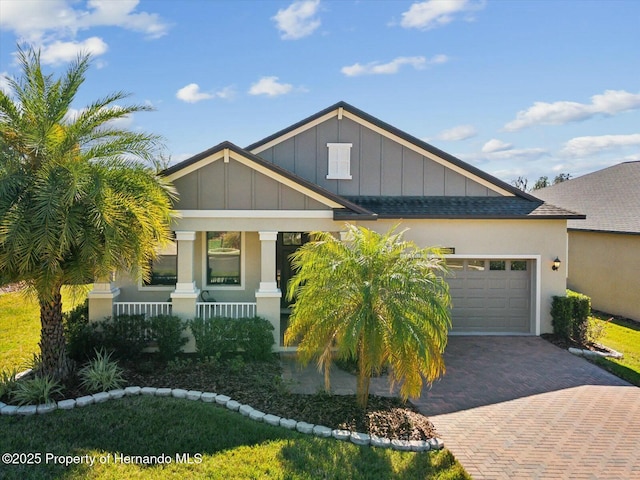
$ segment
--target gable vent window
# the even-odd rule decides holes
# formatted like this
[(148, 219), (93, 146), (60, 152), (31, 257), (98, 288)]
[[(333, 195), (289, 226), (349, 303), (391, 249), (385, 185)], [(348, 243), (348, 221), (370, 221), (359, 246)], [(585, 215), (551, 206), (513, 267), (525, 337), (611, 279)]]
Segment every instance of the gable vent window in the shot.
[(352, 179), (350, 171), (350, 156), (352, 144), (350, 143), (327, 143), (328, 151), (328, 173), (326, 177), (328, 179), (345, 179), (349, 180)]

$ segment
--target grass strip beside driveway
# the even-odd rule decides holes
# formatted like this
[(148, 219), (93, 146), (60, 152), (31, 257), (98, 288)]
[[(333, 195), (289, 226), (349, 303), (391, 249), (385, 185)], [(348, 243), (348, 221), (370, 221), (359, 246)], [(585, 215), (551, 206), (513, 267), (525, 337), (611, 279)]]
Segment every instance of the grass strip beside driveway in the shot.
[[(605, 358), (601, 358), (596, 359), (596, 363), (618, 376), (637, 386), (640, 386), (640, 323), (624, 319), (615, 318), (604, 325), (604, 335), (597, 341), (625, 355), (622, 359)], [(606, 313), (593, 313), (591, 321), (603, 324), (608, 321), (611, 316)]]

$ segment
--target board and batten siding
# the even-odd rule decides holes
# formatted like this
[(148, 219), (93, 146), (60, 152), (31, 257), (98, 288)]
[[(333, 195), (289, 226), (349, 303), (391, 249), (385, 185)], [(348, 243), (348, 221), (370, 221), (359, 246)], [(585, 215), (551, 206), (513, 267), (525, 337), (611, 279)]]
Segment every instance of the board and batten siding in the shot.
[(176, 208), (182, 210), (329, 210), (327, 206), (239, 162), (232, 158), (226, 163), (222, 160), (217, 160), (203, 167), (177, 179), (173, 182), (180, 195)]
[[(331, 118), (259, 153), (259, 157), (291, 171), (301, 177), (339, 195), (352, 196), (495, 196), (499, 194), (484, 186), (422, 155), (418, 152), (400, 144), (348, 118)], [(326, 178), (328, 171), (328, 143), (351, 143), (351, 180), (331, 180)]]

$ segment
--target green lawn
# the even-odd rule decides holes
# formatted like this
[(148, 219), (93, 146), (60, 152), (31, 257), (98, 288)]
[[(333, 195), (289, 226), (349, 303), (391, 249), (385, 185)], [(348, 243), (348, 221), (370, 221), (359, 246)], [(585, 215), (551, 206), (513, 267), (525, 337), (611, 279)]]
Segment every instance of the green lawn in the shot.
[[(40, 465), (2, 466), (2, 479), (60, 478), (69, 479), (128, 479), (184, 478), (243, 479), (258, 478), (281, 479), (434, 479), (449, 480), (470, 478), (447, 450), (418, 454), (357, 446), (332, 439), (321, 439), (253, 421), (215, 405), (170, 398), (144, 397), (131, 397), (98, 405), (30, 417), (0, 417), (0, 452), (41, 452)], [(57, 456), (86, 456), (97, 459), (95, 465), (56, 465), (46, 453)], [(123, 464), (122, 459), (128, 456), (162, 456), (172, 459), (168, 465)], [(178, 463), (177, 459), (186, 460), (189, 453), (192, 463)], [(116, 454), (120, 462), (115, 464)]]
[[(627, 320), (615, 319), (607, 323), (605, 328), (605, 332), (599, 342), (623, 354), (625, 357), (619, 360), (615, 359), (598, 359), (597, 363), (618, 376), (640, 387), (640, 323)], [(610, 319), (610, 315), (597, 313), (592, 316), (592, 321), (603, 323)]]
[[(11, 293), (0, 294), (0, 371), (6, 368), (22, 370), (33, 359), (33, 354), (39, 352), (40, 329), (39, 308), (37, 299), (27, 295), (23, 292), (13, 292)], [(64, 311), (70, 310), (79, 303), (83, 302), (86, 297), (86, 291), (75, 294), (66, 286), (63, 290), (63, 307)]]

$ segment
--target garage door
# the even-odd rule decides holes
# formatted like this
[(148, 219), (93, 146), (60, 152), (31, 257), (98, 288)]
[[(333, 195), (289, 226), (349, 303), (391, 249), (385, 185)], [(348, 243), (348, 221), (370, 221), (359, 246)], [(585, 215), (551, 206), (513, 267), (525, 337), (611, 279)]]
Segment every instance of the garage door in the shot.
[(453, 332), (480, 333), (531, 333), (531, 280), (532, 262), (528, 260), (505, 260), (449, 259), (446, 264), (451, 268), (453, 276), (448, 279), (453, 304), (452, 313)]

